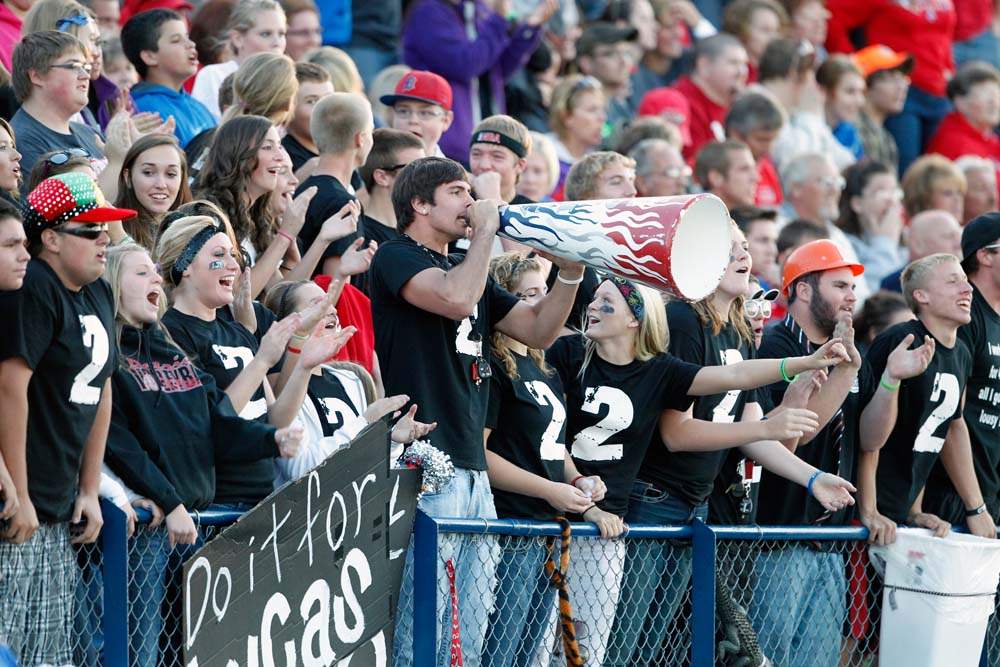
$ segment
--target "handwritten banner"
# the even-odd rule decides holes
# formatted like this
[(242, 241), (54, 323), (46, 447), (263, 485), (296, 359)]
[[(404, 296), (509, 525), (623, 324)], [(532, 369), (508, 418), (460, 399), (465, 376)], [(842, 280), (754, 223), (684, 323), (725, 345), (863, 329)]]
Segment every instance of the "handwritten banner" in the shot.
[(389, 667), (395, 607), (413, 520), (421, 472), (388, 468), (388, 430), (381, 421), (367, 428), (344, 450), (337, 453), (306, 476), (281, 488), (197, 552), (184, 566), (184, 646), (186, 667), (221, 667), (324, 666)]

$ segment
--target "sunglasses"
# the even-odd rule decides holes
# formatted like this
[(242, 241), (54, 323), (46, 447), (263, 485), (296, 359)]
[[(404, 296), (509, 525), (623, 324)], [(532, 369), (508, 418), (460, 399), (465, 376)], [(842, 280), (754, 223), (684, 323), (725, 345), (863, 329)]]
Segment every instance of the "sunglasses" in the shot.
[(57, 233), (83, 238), (88, 240), (95, 241), (101, 237), (101, 235), (108, 232), (108, 226), (105, 222), (104, 224), (83, 226), (84, 227), (60, 227), (53, 230)]
[(89, 157), (88, 151), (80, 148), (71, 148), (56, 152), (46, 158), (46, 160), (50, 165), (59, 166), (66, 164), (70, 159), (74, 158)]
[(772, 312), (772, 302), (764, 299), (753, 299), (745, 302), (744, 307), (744, 311), (746, 318), (752, 320), (762, 318), (766, 319), (771, 317)]

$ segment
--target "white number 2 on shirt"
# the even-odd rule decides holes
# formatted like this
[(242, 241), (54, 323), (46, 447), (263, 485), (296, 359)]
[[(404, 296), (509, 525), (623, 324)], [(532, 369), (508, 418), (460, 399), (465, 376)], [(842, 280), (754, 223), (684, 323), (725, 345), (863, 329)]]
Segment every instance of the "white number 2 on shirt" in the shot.
[(100, 399), (102, 388), (89, 385), (100, 373), (107, 361), (109, 354), (109, 340), (108, 335), (100, 319), (94, 315), (80, 315), (79, 318), (84, 346), (90, 349), (91, 360), (75, 377), (71, 388), (70, 401), (77, 404), (86, 405), (96, 405)]
[[(718, 423), (734, 423), (736, 415), (732, 414), (740, 394), (742, 390), (733, 390), (727, 392), (721, 401), (713, 410), (712, 421)], [(738, 349), (727, 349), (720, 352), (721, 360), (723, 365), (727, 365), (739, 363), (743, 361), (743, 357)]]
[[(246, 346), (222, 346), (213, 344), (212, 348), (226, 370), (245, 369), (253, 359), (253, 352)], [(254, 420), (267, 412), (267, 399), (263, 397), (256, 400), (249, 400), (238, 415), (246, 420)]]
[(541, 438), (540, 455), (542, 460), (563, 460), (565, 456), (565, 444), (558, 441), (566, 416), (565, 408), (562, 401), (554, 395), (553, 391), (545, 382), (536, 380), (525, 382), (526, 388), (539, 405), (551, 407), (552, 411), (550, 421)]
[(930, 398), (930, 402), (935, 402), (940, 398), (941, 402), (929, 415), (919, 430), (914, 442), (914, 452), (922, 452), (935, 453), (940, 452), (945, 438), (933, 435), (941, 425), (953, 417), (960, 401), (961, 393), (959, 382), (953, 374), (947, 373), (936, 373), (933, 388)]
[(473, 330), (472, 318), (478, 318), (478, 303), (474, 308), (472, 315), (463, 319), (460, 323), (456, 332), (456, 351), (460, 354), (475, 357), (481, 356), (482, 348), (482, 341), (473, 341), (471, 337)]
[(575, 438), (572, 447), (572, 456), (587, 461), (597, 461), (620, 460), (623, 455), (623, 444), (615, 444), (601, 445), (608, 439), (631, 426), (634, 413), (634, 408), (628, 395), (616, 388), (605, 386), (600, 386), (593, 390), (587, 389), (586, 398), (581, 408), (585, 413), (598, 414), (602, 405), (608, 406), (608, 415), (596, 424), (580, 431)]

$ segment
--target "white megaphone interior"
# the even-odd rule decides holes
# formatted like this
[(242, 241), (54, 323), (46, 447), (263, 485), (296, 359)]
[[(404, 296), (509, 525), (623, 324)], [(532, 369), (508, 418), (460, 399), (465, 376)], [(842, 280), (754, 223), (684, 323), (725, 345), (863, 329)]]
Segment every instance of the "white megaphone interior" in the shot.
[(677, 223), (670, 249), (670, 271), (678, 292), (691, 301), (701, 300), (715, 291), (721, 281), (729, 262), (732, 240), (732, 225), (729, 212), (722, 200), (713, 195), (703, 195), (692, 202), (684, 209)]

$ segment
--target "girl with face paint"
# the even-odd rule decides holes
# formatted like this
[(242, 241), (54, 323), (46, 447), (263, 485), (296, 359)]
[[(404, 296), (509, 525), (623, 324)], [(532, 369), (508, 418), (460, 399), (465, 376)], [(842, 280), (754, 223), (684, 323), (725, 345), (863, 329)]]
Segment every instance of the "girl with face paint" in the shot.
[[(847, 355), (839, 341), (833, 341), (814, 355), (777, 361), (750, 360), (723, 366), (700, 366), (667, 354), (667, 320), (662, 299), (654, 290), (614, 276), (600, 283), (588, 308), (584, 336), (566, 336), (556, 341), (546, 358), (556, 369), (566, 389), (567, 439), (574, 462), (582, 475), (599, 475), (607, 486), (606, 496), (584, 515), (598, 524), (605, 538), (620, 535), (633, 486), (663, 412), (670, 409), (685, 413), (695, 397), (751, 389), (780, 380), (781, 372), (796, 373), (839, 363)], [(575, 605), (589, 629), (588, 664), (620, 664), (613, 654), (630, 653), (637, 644), (619, 641), (619, 630), (612, 636), (615, 611), (598, 600), (618, 597), (625, 557), (624, 543), (592, 541), (588, 544), (574, 543), (583, 561), (610, 563), (602, 583), (578, 579), (571, 581), (571, 596), (578, 601)], [(729, 437), (730, 441), (783, 438), (800, 432), (803, 426), (812, 423), (808, 415), (799, 415), (797, 420), (771, 420), (740, 426)], [(801, 477), (805, 485), (808, 473)]]

